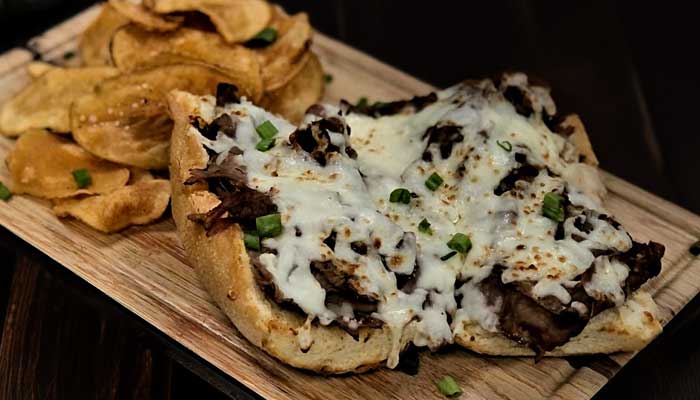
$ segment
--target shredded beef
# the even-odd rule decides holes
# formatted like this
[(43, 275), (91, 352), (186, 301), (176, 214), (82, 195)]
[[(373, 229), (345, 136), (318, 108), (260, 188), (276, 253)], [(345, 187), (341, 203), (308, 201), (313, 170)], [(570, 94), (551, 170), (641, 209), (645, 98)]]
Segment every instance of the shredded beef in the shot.
[(221, 180), (227, 180), (231, 181), (233, 185), (238, 187), (246, 185), (246, 171), (244, 166), (240, 165), (235, 161), (234, 156), (244, 153), (239, 147), (233, 147), (220, 166), (211, 160), (205, 169), (194, 169), (190, 170), (190, 177), (183, 183), (186, 185), (191, 185), (196, 183), (217, 181), (215, 185), (210, 189), (221, 187)]
[(237, 103), (240, 101), (237, 94), (238, 89), (235, 85), (227, 83), (218, 83), (216, 90), (216, 106), (222, 107), (227, 104), (233, 103)]
[(564, 312), (557, 314), (550, 311), (511, 285), (503, 284), (501, 278), (502, 268), (494, 267), (492, 274), (480, 283), (480, 287), (490, 305), (494, 305), (500, 302), (501, 306), (498, 312), (500, 328), (503, 334), (518, 342), (529, 346), (539, 355), (567, 342), (570, 338), (581, 332), (586, 325), (586, 321), (574, 313)]
[[(311, 261), (311, 271), (314, 276), (321, 286), (326, 292), (326, 297), (325, 301), (326, 305), (331, 304), (335, 304), (339, 306), (344, 303), (349, 303), (352, 307), (354, 316), (353, 320), (357, 323), (357, 327), (372, 327), (377, 328), (382, 326), (382, 321), (371, 317), (371, 314), (377, 311), (378, 304), (377, 300), (357, 293), (355, 285), (354, 277), (336, 266), (330, 261)], [(349, 320), (348, 322), (339, 316), (335, 321), (339, 326), (348, 332), (352, 336), (356, 337), (358, 331), (352, 327)]]
[(259, 260), (259, 253), (249, 250), (248, 253), (253, 267), (254, 277), (259, 286), (267, 296), (274, 300), (274, 302), (279, 304), (291, 301), (286, 299), (282, 292), (274, 282), (273, 276)]
[(227, 136), (231, 137), (235, 137), (237, 124), (237, 120), (235, 120), (228, 114), (224, 113), (215, 119), (208, 125), (201, 117), (191, 117), (190, 120), (191, 124), (205, 137), (211, 140), (215, 140), (219, 132), (221, 132)]
[(436, 93), (432, 92), (424, 96), (415, 96), (408, 100), (402, 100), (390, 102), (376, 102), (373, 104), (363, 104), (353, 105), (344, 100), (341, 101), (341, 108), (344, 114), (355, 113), (367, 115), (375, 118), (390, 115), (412, 113), (418, 112), (438, 100)]
[(360, 255), (366, 255), (368, 250), (368, 247), (366, 243), (359, 241), (355, 241), (350, 244), (351, 249), (356, 253)]
[(315, 105), (311, 105), (306, 111), (306, 114), (309, 114), (318, 116), (324, 118), (327, 116), (326, 110), (325, 109), (322, 105), (318, 104), (313, 104)]
[[(310, 154), (312, 158), (318, 162), (321, 166), (325, 166), (329, 160), (332, 153), (337, 153), (340, 151), (339, 147), (331, 143), (329, 132), (334, 132), (344, 134), (349, 127), (340, 119), (335, 117), (325, 119), (317, 120), (302, 128), (298, 129), (289, 136), (289, 141), (294, 147), (302, 150)], [(352, 158), (357, 156), (355, 151), (350, 149), (349, 153), (346, 148), (346, 154)]]
[(533, 106), (531, 101), (521, 88), (514, 86), (508, 86), (503, 93), (504, 97), (515, 107), (517, 113), (526, 117), (528, 117), (534, 112)]
[(256, 190), (243, 186), (232, 192), (222, 192), (218, 194), (219, 199), (221, 203), (211, 210), (205, 213), (193, 214), (188, 215), (188, 219), (197, 223), (201, 223), (207, 232), (207, 236), (211, 236), (219, 232), (229, 225), (237, 223), (245, 227), (251, 227), (255, 226), (255, 220), (257, 217), (273, 213), (277, 211), (277, 207), (272, 201), (269, 194), (256, 191)]
[(411, 274), (402, 274), (396, 273), (395, 275), (398, 289), (406, 293), (412, 293), (416, 287), (418, 278), (420, 273), (420, 269), (418, 264), (416, 264)]
[(254, 226), (257, 217), (277, 212), (277, 208), (268, 193), (259, 192), (246, 186), (245, 168), (236, 163), (234, 156), (243, 153), (239, 148), (233, 147), (220, 166), (211, 160), (205, 169), (194, 169), (190, 171), (190, 177), (185, 181), (186, 185), (204, 182), (208, 184), (209, 191), (216, 194), (221, 203), (206, 213), (190, 214), (187, 218), (192, 221), (202, 224), (207, 232), (207, 236), (211, 236), (236, 223), (249, 227)]
[(637, 242), (633, 242), (633, 247), (626, 252), (614, 257), (623, 263), (629, 266), (630, 271), (624, 285), (625, 293), (628, 295), (637, 289), (648, 280), (658, 275), (662, 269), (661, 260), (665, 252), (665, 247), (658, 243), (651, 241), (646, 244)]
[(329, 234), (329, 236), (324, 239), (323, 243), (327, 246), (333, 251), (334, 251), (336, 242), (337, 232), (333, 231)]
[[(500, 329), (507, 336), (530, 347), (539, 355), (569, 341), (574, 336), (581, 332), (590, 318), (615, 305), (610, 301), (593, 299), (585, 292), (584, 284), (591, 279), (594, 269), (590, 268), (579, 277), (577, 285), (569, 290), (572, 300), (586, 305), (589, 311), (583, 316), (571, 307), (563, 304), (557, 298), (550, 296), (540, 299), (534, 299), (531, 293), (532, 282), (520, 282), (504, 284), (501, 279), (502, 267), (495, 266), (491, 275), (479, 284), (490, 305), (501, 303), (501, 307), (498, 311)], [(623, 288), (627, 297), (644, 283), (660, 273), (664, 247), (656, 242), (643, 243), (633, 242), (633, 247), (626, 252), (612, 256), (630, 267), (630, 271)]]
[(427, 149), (430, 145), (434, 143), (438, 145), (442, 159), (446, 159), (450, 157), (454, 144), (464, 141), (464, 135), (461, 133), (462, 127), (451, 123), (440, 123), (427, 129), (422, 138), (428, 138), (426, 150), (423, 154), (423, 160), (428, 161), (432, 161), (432, 155)]
[(499, 196), (515, 188), (516, 181), (532, 182), (539, 173), (539, 170), (535, 167), (529, 164), (525, 164), (512, 170), (507, 176), (502, 179), (494, 190), (494, 194)]

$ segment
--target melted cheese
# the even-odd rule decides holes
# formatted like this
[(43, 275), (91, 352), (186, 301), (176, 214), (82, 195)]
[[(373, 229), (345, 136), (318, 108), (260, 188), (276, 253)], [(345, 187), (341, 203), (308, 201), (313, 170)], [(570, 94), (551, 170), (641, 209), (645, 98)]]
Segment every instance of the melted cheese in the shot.
[[(358, 113), (344, 116), (352, 135), (330, 132), (331, 142), (342, 149), (323, 167), (302, 151), (291, 148), (288, 139), (295, 127), (246, 101), (215, 110), (209, 97), (200, 113), (208, 122), (223, 111), (239, 119), (235, 139), (221, 134), (212, 142), (192, 128), (204, 145), (220, 154), (219, 163), (234, 145), (245, 151), (236, 160), (247, 168), (248, 186), (270, 194), (282, 215), (284, 230), (280, 236), (263, 240), (264, 246), (277, 252), (261, 254), (260, 259), (285, 297), (297, 304), (309, 317), (303, 331), (313, 318), (326, 325), (339, 318), (351, 323), (355, 314), (349, 304), (326, 305), (326, 293), (312, 273), (311, 262), (329, 260), (355, 279), (357, 292), (379, 302), (375, 316), (392, 330), (393, 349), (387, 364), (394, 367), (409, 324), (413, 344), (435, 348), (452, 341), (465, 324), (476, 323), (489, 331), (497, 332), (499, 304), (488, 304), (477, 284), (489, 275), (495, 265), (503, 266), (502, 282), (533, 282), (531, 294), (538, 299), (553, 295), (565, 305), (572, 303), (568, 290), (595, 261), (596, 270), (585, 289), (592, 296), (602, 296), (618, 303), (625, 300), (619, 284), (627, 277), (625, 266), (604, 256), (596, 260), (591, 249), (624, 251), (632, 246), (628, 235), (597, 216), (604, 211), (600, 202), (601, 188), (596, 171), (585, 165), (566, 161), (561, 155), (572, 151), (563, 137), (551, 133), (536, 113), (527, 118), (519, 114), (487, 80), (479, 84), (459, 85), (438, 93), (438, 101), (415, 113), (372, 118)], [(584, 208), (591, 221), (585, 232), (577, 228), (576, 215), (563, 222), (565, 238), (554, 241), (557, 224), (541, 214), (545, 193), (566, 191), (573, 205)], [(519, 190), (496, 195), (493, 190), (513, 170), (521, 165), (513, 154), (521, 153), (541, 172), (529, 182), (517, 182)], [(428, 146), (427, 129), (441, 123), (459, 126), (463, 139), (453, 144), (450, 156), (443, 159), (435, 144)], [(254, 127), (269, 119), (279, 130), (275, 146), (265, 153), (254, 149), (259, 140)], [(444, 261), (440, 258), (451, 251), (446, 244), (457, 231), (470, 236), (473, 249)], [(397, 274), (411, 274), (417, 264), (419, 270), (414, 290), (405, 293), (397, 288)], [(389, 202), (389, 193), (400, 186), (418, 195), (407, 204)], [(554, 106), (548, 94), (537, 88), (538, 108), (551, 110)], [(436, 191), (429, 190), (424, 182), (433, 173), (438, 173), (445, 181)], [(351, 243), (359, 241), (369, 244), (382, 242), (368, 247), (366, 256), (352, 250)], [(432, 234), (419, 233), (417, 227), (424, 218), (430, 222)], [(359, 153), (356, 161), (346, 156), (343, 149), (349, 144)], [(333, 251), (322, 242), (334, 231), (337, 235)], [(328, 115), (339, 115), (337, 107), (326, 106)], [(574, 309), (585, 314), (585, 304), (571, 304)], [(422, 155), (427, 150), (433, 160), (424, 162)], [(385, 268), (381, 259), (396, 259)], [(308, 337), (301, 335), (300, 341), (309, 346)], [(511, 152), (503, 148), (506, 142), (512, 146)], [(305, 124), (318, 117), (308, 115)], [(455, 294), (463, 296), (458, 305)]]

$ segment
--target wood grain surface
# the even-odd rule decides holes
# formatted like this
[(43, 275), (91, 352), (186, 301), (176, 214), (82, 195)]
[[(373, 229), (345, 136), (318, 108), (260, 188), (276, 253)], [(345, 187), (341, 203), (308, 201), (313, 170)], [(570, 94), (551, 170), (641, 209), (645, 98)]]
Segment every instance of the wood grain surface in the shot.
[[(535, 364), (531, 358), (484, 357), (456, 348), (449, 348), (433, 354), (420, 352), (421, 366), (416, 377), (385, 369), (356, 376), (323, 377), (284, 366), (247, 342), (216, 307), (200, 285), (194, 271), (187, 264), (171, 220), (167, 218), (147, 227), (130, 228), (119, 234), (103, 235), (77, 222), (54, 217), (45, 201), (16, 195), (10, 202), (0, 204), (0, 223), (8, 229), (87, 281), (163, 332), (264, 397), (277, 399), (378, 398), (416, 399), (441, 398), (433, 383), (445, 375), (451, 375), (461, 384), (467, 399), (530, 399), (548, 397), (566, 399), (588, 399), (634, 355), (624, 354), (568, 359), (545, 359)], [(665, 323), (700, 291), (700, 259), (691, 256), (687, 249), (700, 233), (700, 217), (682, 209), (611, 175), (604, 174), (610, 193), (606, 206), (638, 241), (654, 240), (665, 244), (667, 249), (662, 275), (647, 286), (660, 306), (660, 316)], [(429, 91), (431, 87), (368, 56), (317, 33), (313, 47), (334, 79), (327, 89), (326, 100), (333, 102), (342, 97), (352, 101), (362, 96), (375, 100), (395, 99)], [(61, 61), (64, 53), (75, 50), (76, 36), (96, 14), (96, 8), (91, 8), (31, 41), (33, 52), (46, 60)], [(28, 50), (15, 48), (0, 57), (0, 103), (22, 88), (29, 81), (23, 66), (35, 56)], [(4, 158), (13, 145), (12, 139), (0, 138), (0, 160)], [(9, 181), (8, 171), (3, 165), (0, 169), (0, 180)]]

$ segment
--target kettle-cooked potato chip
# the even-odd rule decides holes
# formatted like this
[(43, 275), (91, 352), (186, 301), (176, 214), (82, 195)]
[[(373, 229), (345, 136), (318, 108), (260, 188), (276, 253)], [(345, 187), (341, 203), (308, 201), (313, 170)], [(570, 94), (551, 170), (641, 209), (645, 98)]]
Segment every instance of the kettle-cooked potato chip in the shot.
[(41, 61), (34, 61), (27, 64), (27, 72), (32, 79), (33, 80), (39, 77), (50, 70), (60, 68), (56, 65)]
[[(202, 95), (215, 93), (217, 84), (223, 82), (237, 84), (235, 80), (219, 70), (209, 66), (193, 64), (181, 64), (156, 67), (124, 75), (108, 80), (97, 86), (93, 94), (81, 98), (75, 102), (71, 110), (71, 123), (73, 136), (78, 143), (90, 152), (102, 158), (123, 164), (148, 169), (167, 169), (169, 158), (169, 141), (173, 123), (169, 117), (165, 96), (170, 90), (179, 89)], [(243, 90), (241, 95), (250, 95)]]
[(228, 43), (237, 43), (244, 42), (252, 38), (260, 31), (266, 27), (271, 17), (271, 7), (265, 0), (148, 0), (145, 4), (157, 13), (168, 13), (180, 11), (198, 11), (208, 16), (218, 31)]
[(324, 78), (323, 71), (320, 60), (312, 53), (302, 71), (283, 87), (274, 91), (266, 93), (260, 103), (266, 109), (274, 113), (278, 114), (295, 123), (300, 123), (307, 109), (312, 105), (318, 102), (322, 98), (324, 87)]
[(265, 90), (269, 91), (277, 89), (283, 86), (299, 73), (308, 60), (310, 47), (313, 31), (306, 13), (299, 13), (290, 17), (279, 6), (274, 6), (273, 18), (270, 27), (277, 30), (277, 38), (272, 44), (258, 50), (261, 61), (263, 80)]
[(138, 24), (146, 29), (156, 31), (168, 31), (177, 29), (185, 19), (181, 16), (168, 16), (160, 15), (147, 8), (138, 0), (109, 0), (109, 4), (116, 10), (131, 21)]
[(90, 92), (96, 84), (107, 78), (116, 76), (119, 72), (116, 68), (106, 67), (64, 68), (55, 67), (49, 70), (37, 78), (13, 98), (4, 104), (0, 112), (0, 132), (9, 136), (16, 136), (30, 129), (48, 129), (54, 132), (70, 132), (69, 107), (72, 102)]
[(215, 66), (234, 78), (239, 89), (247, 88), (248, 92), (253, 94), (252, 101), (258, 101), (263, 91), (259, 60), (254, 51), (241, 45), (230, 45), (223, 41), (220, 36), (214, 33), (184, 28), (173, 32), (159, 33), (148, 32), (136, 26), (130, 25), (119, 30), (113, 37), (111, 47), (112, 59), (118, 68), (125, 71), (146, 67), (195, 61)]
[(111, 65), (110, 44), (111, 39), (117, 29), (129, 23), (129, 19), (124, 16), (113, 8), (109, 3), (105, 3), (99, 15), (86, 29), (81, 35), (79, 45), (79, 52), (85, 66), (106, 66)]
[[(42, 130), (32, 130), (21, 136), (8, 156), (6, 161), (13, 180), (12, 189), (13, 193), (20, 194), (27, 193), (38, 197), (51, 198), (63, 198), (83, 194), (93, 194), (110, 192), (126, 185), (130, 175), (128, 169), (104, 160), (98, 159), (74, 143), (66, 139)], [(80, 169), (87, 169), (91, 182), (87, 187), (79, 189), (72, 172)]]
[(131, 167), (130, 170), (130, 177), (127, 185), (132, 185), (140, 182), (154, 179), (154, 178), (150, 171), (141, 168)]
[(116, 190), (110, 193), (80, 198), (66, 199), (55, 201), (53, 210), (60, 217), (73, 216), (99, 231), (110, 233), (118, 231), (132, 225), (143, 225), (154, 221), (161, 217), (167, 208), (170, 197), (170, 185), (168, 180), (162, 179), (148, 179)]

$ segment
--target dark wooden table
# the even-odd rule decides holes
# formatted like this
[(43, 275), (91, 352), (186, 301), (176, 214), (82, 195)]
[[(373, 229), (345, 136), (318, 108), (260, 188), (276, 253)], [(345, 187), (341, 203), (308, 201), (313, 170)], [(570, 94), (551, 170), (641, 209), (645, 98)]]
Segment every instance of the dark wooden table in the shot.
[[(418, 5), (397, 1), (331, 0), (309, 3), (281, 1), (289, 10), (307, 9), (317, 28), (435, 85), (444, 86), (464, 78), (484, 76), (506, 68), (518, 68), (549, 80), (560, 109), (581, 113), (604, 168), (647, 189), (699, 213), (700, 136), (693, 124), (699, 86), (697, 75), (699, 64), (688, 52), (696, 48), (693, 10), (640, 4), (630, 7), (624, 2), (531, 2), (507, 1), (482, 4), (435, 1)], [(0, 399), (90, 399), (255, 398), (254, 394), (27, 244), (0, 227)], [(700, 299), (696, 298), (667, 326), (663, 334), (633, 360), (595, 397), (599, 399), (700, 398), (700, 342), (696, 338), (700, 328)], [(93, 3), (89, 0), (0, 0), (0, 52), (25, 43), (28, 39)]]

